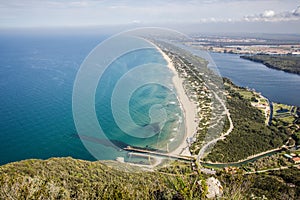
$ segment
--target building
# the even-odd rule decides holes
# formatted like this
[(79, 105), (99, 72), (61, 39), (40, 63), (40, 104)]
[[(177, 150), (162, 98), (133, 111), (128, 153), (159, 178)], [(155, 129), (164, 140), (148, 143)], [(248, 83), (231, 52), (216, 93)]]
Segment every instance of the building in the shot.
[(293, 163), (295, 164), (299, 164), (300, 162), (300, 157), (295, 157), (293, 158), (292, 159)]
[(285, 157), (289, 159), (290, 159), (294, 158), (292, 156), (288, 154), (284, 154)]

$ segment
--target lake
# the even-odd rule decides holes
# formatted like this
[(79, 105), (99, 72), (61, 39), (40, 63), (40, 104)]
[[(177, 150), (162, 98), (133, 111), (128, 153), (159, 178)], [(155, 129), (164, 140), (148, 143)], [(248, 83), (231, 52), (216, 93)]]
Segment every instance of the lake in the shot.
[(214, 53), (210, 53), (213, 60), (217, 66), (219, 71), (221, 75), (230, 79), (238, 86), (246, 87), (254, 89), (259, 92), (260, 92), (271, 101), (276, 102), (292, 105), (300, 106), (300, 76), (295, 74), (289, 73), (282, 71), (269, 68), (262, 64), (239, 58), (239, 55), (234, 54)]
[[(0, 40), (0, 139), (0, 164), (31, 158), (45, 159), (51, 157), (59, 157), (70, 156), (81, 159), (90, 160), (96, 160), (86, 149), (78, 137), (72, 114), (72, 91), (75, 78), (80, 66), (84, 59), (95, 46), (108, 37), (106, 36), (91, 35), (81, 36), (55, 35), (22, 35), (1, 35)], [(268, 68), (264, 65), (246, 60), (240, 59), (238, 55), (211, 53), (213, 59), (222, 75), (231, 79), (236, 85), (252, 88), (260, 92), (272, 101), (300, 106), (300, 76)], [(153, 96), (151, 104), (161, 102), (166, 103), (175, 101), (165, 97), (157, 91), (163, 91), (163, 88), (152, 88), (158, 96)], [(147, 55), (148, 61), (155, 60), (164, 64), (164, 61), (157, 51), (146, 51), (140, 53)], [(108, 115), (101, 115), (100, 110), (96, 110), (99, 118), (106, 118), (102, 120), (104, 127), (111, 127), (112, 122)], [(106, 109), (100, 97), (98, 92), (96, 96), (96, 104), (98, 109)], [(107, 144), (105, 142), (96, 138), (84, 138), (90, 142)], [(148, 88), (142, 88), (135, 93), (136, 98), (143, 94)], [(137, 106), (132, 110), (141, 109), (149, 109), (141, 105), (133, 104)], [(175, 130), (171, 121), (168, 130)], [(103, 154), (104, 159), (113, 158), (107, 154)], [(143, 117), (131, 114), (138, 119), (143, 119)], [(175, 105), (168, 104), (170, 108)], [(114, 134), (119, 131), (112, 130)], [(176, 112), (171, 114), (176, 116)]]

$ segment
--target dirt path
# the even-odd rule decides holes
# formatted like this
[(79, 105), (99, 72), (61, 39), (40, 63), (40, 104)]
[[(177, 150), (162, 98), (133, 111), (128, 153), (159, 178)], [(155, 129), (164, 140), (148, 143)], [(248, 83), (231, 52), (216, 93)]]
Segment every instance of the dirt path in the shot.
[(209, 146), (214, 144), (218, 141), (220, 140), (224, 140), (228, 134), (229, 135), (231, 133), (234, 127), (230, 114), (230, 113), (226, 106), (224, 101), (214, 92), (213, 93), (218, 101), (220, 102), (224, 109), (230, 124), (230, 126), (228, 130), (223, 134), (219, 137), (213, 140), (212, 140), (204, 145), (200, 150), (197, 157), (197, 161), (199, 164), (199, 162), (203, 157), (205, 153)]

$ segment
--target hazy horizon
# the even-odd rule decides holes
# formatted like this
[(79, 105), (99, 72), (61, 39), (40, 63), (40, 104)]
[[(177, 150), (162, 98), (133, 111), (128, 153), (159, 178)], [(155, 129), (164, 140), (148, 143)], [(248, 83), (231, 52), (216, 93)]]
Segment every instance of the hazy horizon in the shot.
[(283, 1), (275, 0), (252, 1), (248, 0), (239, 1), (237, 0), (228, 0), (224, 1), (216, 0), (205, 0), (197, 1), (193, 0), (183, 1), (173, 1), (167, 0), (161, 1), (155, 0), (151, 2), (144, 2), (133, 0), (110, 1), (106, 0), (97, 1), (95, 0), (66, 0), (62, 1), (54, 0), (39, 1), (35, 0), (30, 0), (25, 2), (20, 0), (12, 0), (8, 2), (4, 1), (0, 2), (0, 30), (26, 30), (85, 29), (87, 30), (110, 29), (116, 32), (132, 28), (143, 27), (162, 27), (175, 29), (187, 33), (194, 33), (198, 32), (209, 33), (269, 33), (296, 34), (300, 33), (300, 2), (292, 0)]

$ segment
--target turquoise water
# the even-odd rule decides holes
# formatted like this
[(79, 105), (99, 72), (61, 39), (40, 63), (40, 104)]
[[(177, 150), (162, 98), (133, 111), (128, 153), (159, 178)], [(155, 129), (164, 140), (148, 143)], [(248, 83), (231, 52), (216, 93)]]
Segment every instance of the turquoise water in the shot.
[[(43, 35), (14, 35), (10, 36), (2, 34), (0, 38), (0, 145), (0, 164), (31, 158), (45, 159), (51, 157), (71, 156), (77, 158), (88, 160), (96, 160), (84, 146), (79, 138), (73, 119), (72, 110), (72, 90), (76, 75), (83, 60), (98, 43), (104, 40), (107, 36), (89, 35), (85, 36)], [(112, 89), (120, 76), (137, 65), (147, 62), (153, 62), (166, 65), (166, 61), (162, 57), (154, 48), (130, 53), (116, 61), (127, 61), (126, 67), (122, 68), (118, 67), (117, 62), (112, 64), (99, 84), (97, 89), (95, 106), (98, 120), (107, 137), (121, 147), (128, 144), (143, 147), (147, 146), (164, 150), (167, 142), (171, 144), (169, 148), (174, 148), (182, 138), (183, 134), (176, 134), (178, 125), (182, 118), (178, 102), (173, 92), (159, 85), (146, 85), (136, 90), (130, 101), (131, 115), (135, 122), (140, 125), (149, 124), (149, 108), (153, 105), (158, 103), (164, 106), (168, 115), (168, 120), (157, 136), (143, 140), (130, 137), (122, 132), (115, 123), (111, 111), (110, 97)], [(117, 156), (126, 156), (126, 153), (106, 145), (107, 141), (83, 136), (82, 139), (91, 143), (103, 146), (103, 159), (113, 159)]]
[[(0, 145), (0, 164), (31, 158), (39, 158), (43, 159), (51, 157), (70, 156), (77, 158), (89, 160), (95, 160), (80, 140), (73, 120), (72, 107), (72, 90), (76, 75), (82, 62), (92, 49), (108, 36), (94, 35), (79, 36), (59, 35), (10, 35), (0, 34)], [(165, 107), (168, 115), (168, 120), (158, 136), (144, 140), (132, 138), (122, 132), (115, 124), (111, 111), (110, 97), (113, 86), (122, 75), (136, 65), (146, 62), (153, 62), (165, 65), (165, 61), (155, 49), (148, 49), (135, 54), (129, 54), (127, 58), (120, 58), (130, 61), (126, 67), (122, 68), (111, 66), (106, 73), (112, 76), (104, 76), (97, 88), (95, 106), (98, 120), (106, 135), (118, 146), (130, 144), (143, 147), (148, 146), (165, 150), (167, 142), (172, 149), (177, 145), (183, 135), (178, 133), (178, 125), (182, 118), (178, 104), (173, 92), (159, 85), (146, 85), (136, 90), (131, 99), (130, 104), (131, 116), (138, 125), (144, 126), (148, 124), (150, 119), (148, 112), (150, 106), (159, 103)], [(220, 54), (211, 54), (222, 75), (230, 78), (238, 85), (254, 88), (273, 101), (298, 105), (300, 101), (300, 76), (287, 73), (267, 68), (261, 64), (239, 59), (236, 55)], [(103, 159), (112, 159), (119, 155), (126, 156), (126, 152), (121, 152), (105, 141), (97, 138), (83, 137), (82, 139), (93, 144), (101, 144), (103, 148)], [(101, 87), (101, 83), (105, 84), (105, 89)]]
[[(166, 83), (167, 86), (172, 86), (172, 73), (168, 70), (166, 61), (162, 57), (160, 53), (155, 48), (132, 51), (121, 56), (112, 63), (106, 70), (101, 77), (96, 92), (96, 102), (95, 106), (99, 124), (105, 136), (103, 136), (93, 121), (92, 115), (87, 114), (85, 109), (79, 112), (85, 115), (90, 115), (81, 120), (85, 127), (78, 130), (84, 141), (85, 145), (96, 158), (101, 159), (113, 159), (118, 156), (127, 157), (127, 153), (119, 149), (129, 146), (157, 149), (163, 151), (167, 151), (167, 147), (171, 150), (177, 147), (182, 140), (184, 135), (183, 128), (184, 124), (179, 103), (173, 88), (169, 88), (156, 83), (150, 83), (139, 85), (130, 97), (129, 106), (129, 114), (132, 119), (139, 127), (133, 126), (129, 123), (125, 124), (126, 130), (122, 129), (117, 123), (117, 119), (125, 120), (126, 107), (122, 107), (117, 113), (113, 113), (113, 102), (116, 105), (120, 104), (126, 96), (126, 92), (130, 85), (127, 81), (121, 91), (116, 90), (117, 84), (124, 76), (128, 76), (136, 81), (143, 80), (152, 76), (159, 80)], [(146, 72), (146, 68), (134, 75), (140, 77), (131, 77), (130, 74), (145, 63), (158, 64), (167, 69), (166, 73), (162, 71), (158, 71), (153, 74)], [(137, 132), (137, 136), (141, 133), (143, 127), (153, 128), (157, 134), (148, 137), (134, 137)], [(164, 109), (166, 113), (166, 121), (163, 121), (164, 117), (161, 117), (159, 110), (155, 110), (155, 105)], [(113, 99), (114, 92), (122, 92), (119, 96)], [(151, 122), (151, 110), (155, 120)], [(107, 137), (114, 145), (108, 145)], [(90, 85), (88, 82), (83, 85)], [(90, 141), (95, 141), (95, 143), (90, 143)]]
[[(98, 85), (96, 93), (96, 111), (99, 123), (106, 137), (110, 139), (116, 147), (103, 148), (101, 152), (105, 151), (105, 154), (100, 153), (100, 159), (110, 159), (115, 158), (110, 155), (119, 156), (123, 156), (126, 160), (127, 152), (120, 152), (117, 147), (121, 148), (128, 145), (138, 147), (158, 149), (162, 151), (167, 151), (167, 143), (168, 145), (169, 151), (177, 147), (183, 139), (184, 134), (183, 125), (183, 118), (178, 100), (174, 92), (175, 91), (158, 84), (147, 84), (142, 86), (135, 90), (130, 99), (129, 106), (130, 115), (135, 123), (140, 127), (144, 127), (150, 125), (152, 128), (157, 129), (157, 134), (151, 137), (139, 138), (133, 137), (124, 131), (120, 129), (116, 122), (116, 118), (123, 118), (122, 113), (112, 114), (112, 95), (117, 83), (122, 77), (125, 74), (131, 70), (146, 63), (160, 64), (167, 68), (167, 64), (158, 51), (154, 49), (144, 49), (131, 52), (120, 57), (112, 63), (102, 76)], [(160, 105), (165, 109), (167, 122), (159, 124), (161, 115), (154, 115), (154, 120), (159, 123), (150, 124), (151, 121), (149, 112), (153, 105)], [(151, 74), (147, 73), (147, 76), (154, 76), (172, 86), (172, 73), (170, 72), (166, 74), (158, 71), (157, 73)], [(128, 127), (126, 128), (139, 135), (139, 129), (135, 130)], [(97, 134), (92, 134), (92, 137), (97, 137)]]

